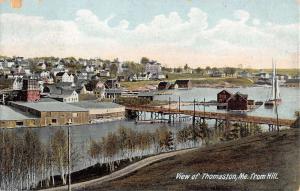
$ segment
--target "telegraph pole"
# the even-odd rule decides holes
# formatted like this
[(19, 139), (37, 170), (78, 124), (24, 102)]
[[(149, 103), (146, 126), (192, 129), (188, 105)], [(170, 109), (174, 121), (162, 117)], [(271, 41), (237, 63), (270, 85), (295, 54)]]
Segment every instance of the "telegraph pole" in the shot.
[(171, 98), (169, 96), (169, 119), (168, 123), (171, 123)]
[(70, 129), (70, 125), (68, 125), (68, 175), (69, 173), (68, 180), (68, 191), (71, 191), (71, 144)]
[(180, 107), (181, 103), (181, 99), (179, 95), (179, 113), (181, 108)]
[(194, 98), (193, 111), (193, 133), (194, 147), (196, 145), (196, 141), (195, 130), (195, 109), (196, 101)]
[(204, 97), (204, 105), (203, 103), (204, 109), (204, 113), (203, 124), (205, 121), (205, 109), (206, 105), (205, 104), (206, 102)]

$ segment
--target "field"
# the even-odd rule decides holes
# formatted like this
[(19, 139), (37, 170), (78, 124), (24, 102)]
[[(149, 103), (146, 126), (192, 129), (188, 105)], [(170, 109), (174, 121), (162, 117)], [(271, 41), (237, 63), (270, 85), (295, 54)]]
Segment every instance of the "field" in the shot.
[[(183, 75), (178, 76), (178, 78), (174, 79), (173, 78), (171, 79), (169, 78), (164, 81), (175, 82), (176, 79), (190, 79), (195, 87), (197, 86), (206, 85), (224, 85), (243, 86), (249, 86), (253, 85), (253, 81), (249, 79), (245, 78), (233, 78), (229, 77), (223, 78), (214, 78), (210, 77), (204, 78), (197, 78), (194, 76), (193, 78), (187, 77), (188, 78), (183, 78)], [(140, 88), (144, 88), (145, 86), (150, 85), (156, 86), (158, 85), (160, 81), (156, 81), (148, 80), (150, 81), (146, 81), (126, 82), (121, 82), (121, 86), (130, 90), (135, 90)]]
[(225, 85), (242, 86), (249, 86), (253, 85), (253, 81), (249, 79), (245, 78), (205, 78), (201, 79), (193, 79), (192, 81), (193, 85), (197, 86), (198, 85), (202, 85), (206, 84), (213, 85)]
[(154, 81), (150, 80), (148, 81), (144, 81), (128, 82), (121, 82), (121, 87), (127, 88), (127, 89), (131, 90), (135, 90), (141, 88), (143, 88), (148, 85), (152, 85), (157, 86), (160, 81)]
[[(153, 164), (136, 171), (128, 176), (106, 183), (97, 185), (96, 183), (85, 188), (85, 190), (204, 190), (202, 191), (221, 190), (288, 190), (295, 191), (299, 189), (300, 181), (300, 155), (299, 151), (300, 141), (300, 129), (291, 129), (278, 132), (272, 132), (254, 136), (247, 137), (243, 139), (210, 146), (162, 160)], [(261, 174), (270, 173), (274, 172), (278, 174), (278, 179), (271, 179), (259, 180), (255, 179), (249, 180), (205, 180), (201, 179), (193, 180), (189, 179), (185, 180), (176, 179), (177, 173), (191, 174), (202, 173), (210, 173), (219, 174), (230, 173), (235, 174), (244, 173), (253, 174), (251, 173)]]

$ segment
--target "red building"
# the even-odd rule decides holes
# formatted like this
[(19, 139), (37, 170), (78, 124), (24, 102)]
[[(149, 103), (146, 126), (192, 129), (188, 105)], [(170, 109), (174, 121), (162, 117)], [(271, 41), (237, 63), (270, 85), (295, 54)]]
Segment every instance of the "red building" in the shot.
[(28, 78), (27, 79), (23, 79), (22, 97), (21, 100), (23, 101), (32, 102), (39, 101), (40, 99), (40, 92), (38, 82), (36, 79), (32, 79)]
[(227, 104), (227, 110), (248, 110), (248, 95), (242, 94), (238, 92), (237, 93), (233, 95), (228, 99)]
[(219, 104), (217, 107), (217, 109), (226, 109), (226, 105), (227, 101), (232, 95), (232, 93), (231, 93), (226, 90), (223, 90), (217, 94), (217, 101)]
[(226, 90), (223, 90), (217, 94), (217, 102), (220, 103), (226, 103), (228, 99), (232, 96), (232, 94)]

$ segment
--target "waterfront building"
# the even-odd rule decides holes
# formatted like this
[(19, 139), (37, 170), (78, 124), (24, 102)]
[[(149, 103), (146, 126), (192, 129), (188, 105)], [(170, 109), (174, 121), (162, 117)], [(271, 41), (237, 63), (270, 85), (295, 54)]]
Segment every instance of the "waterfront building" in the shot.
[(226, 90), (223, 90), (217, 94), (217, 102), (220, 103), (226, 103), (228, 99), (232, 96), (232, 92), (231, 94), (230, 92)]
[(175, 84), (177, 84), (178, 88), (181, 89), (191, 89), (192, 88), (192, 84), (191, 80), (177, 80), (176, 79)]
[[(226, 104), (228, 100), (232, 95), (232, 93), (230, 93), (230, 92), (226, 90), (223, 90), (217, 94), (217, 102), (221, 105), (219, 105), (218, 104), (217, 109), (226, 109), (227, 105), (226, 107)], [(220, 104), (225, 104), (223, 105)]]
[(170, 88), (171, 84), (170, 82), (162, 81), (158, 84), (158, 90), (166, 90)]
[(236, 93), (230, 97), (227, 101), (227, 110), (248, 110), (248, 95), (239, 93), (238, 91), (237, 93)]
[(121, 105), (114, 103), (110, 102), (106, 102), (88, 101), (80, 101), (82, 102), (72, 103), (70, 104), (77, 107), (80, 107), (88, 110), (89, 112), (89, 117), (90, 121), (97, 119), (112, 118), (119, 117), (124, 118), (125, 116), (125, 107)]
[(13, 107), (24, 112), (29, 114), (35, 116), (40, 119), (40, 124), (36, 126), (55, 126), (73, 124), (79, 125), (80, 124), (85, 124), (89, 123), (88, 110), (83, 108), (74, 106), (66, 103), (58, 102), (39, 102), (35, 103), (25, 102), (10, 102), (9, 104)]
[(0, 128), (11, 128), (27, 126), (28, 127), (34, 127), (39, 125), (39, 118), (36, 116), (32, 115), (28, 113), (17, 111), (13, 108), (5, 105), (0, 105)]

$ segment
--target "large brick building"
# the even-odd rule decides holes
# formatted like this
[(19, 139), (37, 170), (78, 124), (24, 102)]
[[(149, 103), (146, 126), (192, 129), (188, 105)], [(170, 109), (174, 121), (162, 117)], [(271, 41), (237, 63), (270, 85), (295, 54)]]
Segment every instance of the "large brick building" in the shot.
[(21, 99), (22, 101), (31, 102), (35, 102), (40, 100), (40, 91), (38, 83), (39, 82), (35, 79), (30, 78), (27, 78), (23, 79), (23, 86), (21, 92)]

